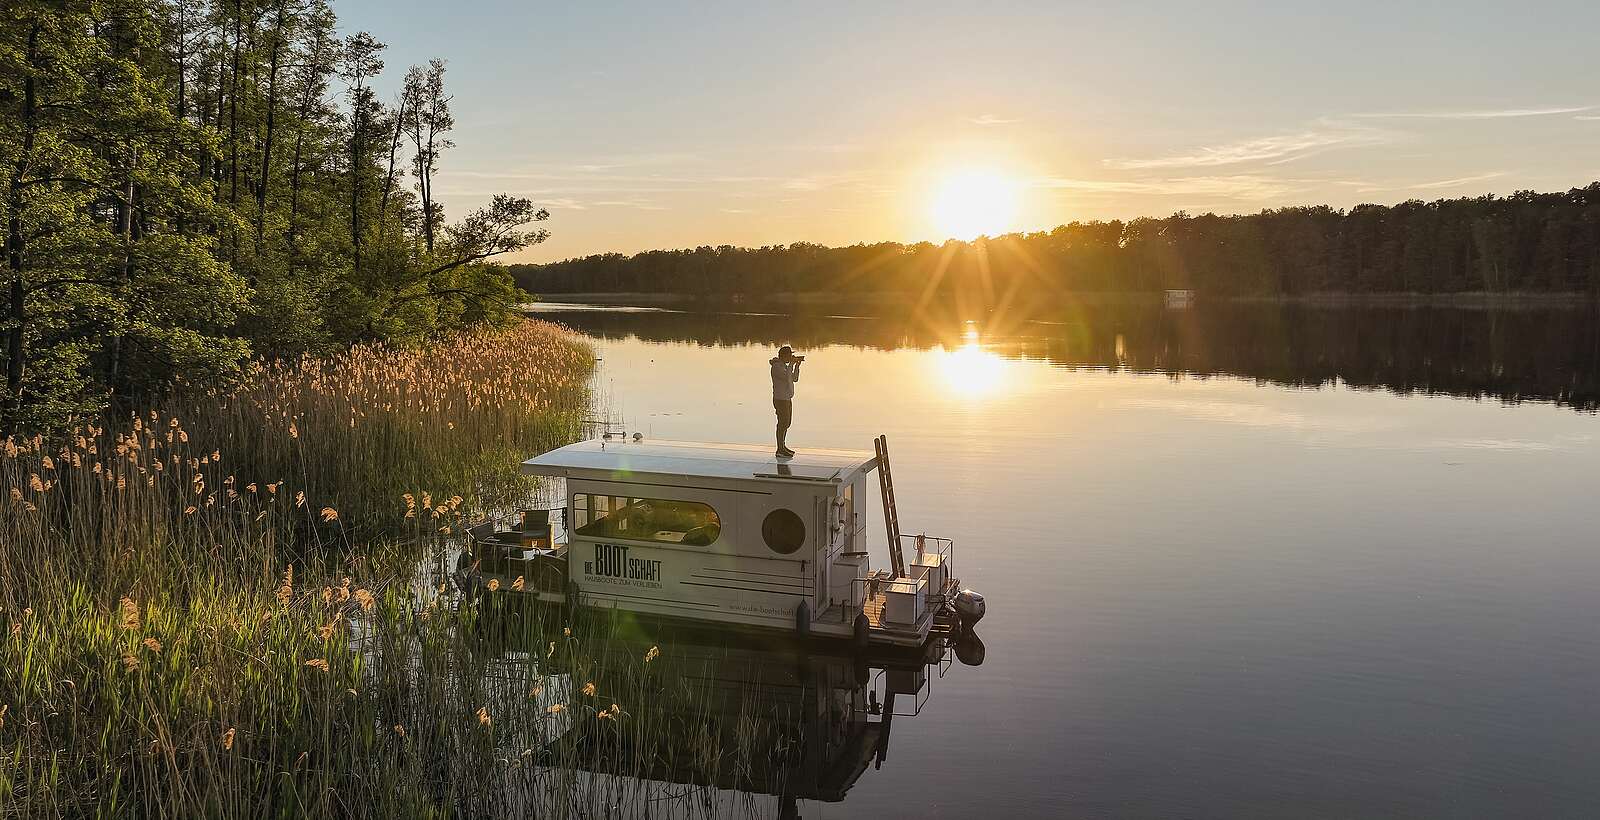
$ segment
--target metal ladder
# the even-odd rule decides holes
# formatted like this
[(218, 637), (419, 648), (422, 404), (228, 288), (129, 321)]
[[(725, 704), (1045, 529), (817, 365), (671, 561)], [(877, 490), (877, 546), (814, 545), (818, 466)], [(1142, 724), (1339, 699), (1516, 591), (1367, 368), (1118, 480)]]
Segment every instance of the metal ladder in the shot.
[(879, 470), (879, 480), (892, 568), (895, 578), (907, 577), (901, 546), (900, 532), (891, 470), (889, 461), (887, 439), (886, 435), (880, 435), (874, 441)]

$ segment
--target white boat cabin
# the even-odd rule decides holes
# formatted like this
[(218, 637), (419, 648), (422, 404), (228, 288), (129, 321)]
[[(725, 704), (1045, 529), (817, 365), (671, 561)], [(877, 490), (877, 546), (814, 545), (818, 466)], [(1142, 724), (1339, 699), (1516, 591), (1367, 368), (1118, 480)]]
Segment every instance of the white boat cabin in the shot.
[[(586, 604), (710, 622), (899, 645), (921, 645), (935, 627), (954, 623), (949, 604), (958, 585), (949, 573), (950, 541), (922, 536), (900, 536), (892, 504), (892, 483), (878, 477), (890, 501), (885, 507), (895, 572), (871, 570), (867, 544), (868, 475), (879, 467), (880, 457), (865, 451), (806, 449), (790, 459), (775, 460), (770, 447), (685, 442), (596, 439), (568, 445), (523, 462), (525, 474), (565, 479), (565, 546), (544, 539), (542, 560), (564, 559), (566, 577), (559, 598), (575, 594)], [(501, 578), (497, 588), (511, 585), (513, 570), (501, 564), (485, 565), (484, 574)], [(526, 586), (547, 601), (557, 595), (551, 583)], [(519, 556), (505, 555), (506, 563), (524, 566)], [(899, 554), (901, 538), (914, 555)]]

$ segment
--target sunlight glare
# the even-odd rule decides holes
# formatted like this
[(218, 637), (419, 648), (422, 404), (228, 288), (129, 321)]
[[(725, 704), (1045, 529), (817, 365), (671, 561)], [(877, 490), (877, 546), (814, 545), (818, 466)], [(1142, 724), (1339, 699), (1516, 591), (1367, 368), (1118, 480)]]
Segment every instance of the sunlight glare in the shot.
[(1015, 229), (1020, 186), (1014, 179), (989, 171), (969, 169), (947, 175), (937, 186), (930, 204), (930, 214), (935, 228), (950, 238), (969, 240), (980, 235), (997, 236)]
[(983, 349), (974, 330), (968, 330), (965, 337), (965, 343), (953, 350), (938, 349), (936, 361), (939, 371), (951, 394), (963, 399), (980, 399), (993, 397), (1008, 381), (1009, 362), (997, 354)]

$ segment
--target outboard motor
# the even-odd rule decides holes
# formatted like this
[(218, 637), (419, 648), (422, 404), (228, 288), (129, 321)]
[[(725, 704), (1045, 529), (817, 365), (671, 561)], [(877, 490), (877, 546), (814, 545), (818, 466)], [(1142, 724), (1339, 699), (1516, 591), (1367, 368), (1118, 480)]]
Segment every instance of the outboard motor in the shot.
[(983, 663), (986, 653), (986, 647), (980, 638), (973, 632), (969, 630), (964, 632), (955, 644), (954, 652), (957, 658), (964, 666), (978, 666)]
[(955, 596), (953, 606), (964, 627), (968, 630), (982, 618), (986, 612), (986, 604), (982, 594), (970, 589), (963, 589)]

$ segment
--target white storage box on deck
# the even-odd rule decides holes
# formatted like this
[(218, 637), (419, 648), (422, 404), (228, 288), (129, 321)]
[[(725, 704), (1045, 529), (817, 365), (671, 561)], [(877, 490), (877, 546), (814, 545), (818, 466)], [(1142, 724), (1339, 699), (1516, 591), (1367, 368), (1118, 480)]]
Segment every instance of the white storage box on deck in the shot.
[(854, 582), (866, 577), (866, 565), (867, 559), (864, 554), (852, 555), (845, 554), (836, 558), (828, 574), (830, 604), (844, 604), (848, 606), (859, 606), (859, 598), (862, 587)]
[(909, 568), (911, 576), (927, 581), (927, 594), (936, 596), (942, 594), (948, 577), (948, 571), (942, 555), (930, 552), (914, 559)]
[(927, 581), (920, 579), (907, 578), (886, 582), (883, 587), (885, 599), (884, 622), (898, 626), (913, 626), (919, 621), (926, 607)]

